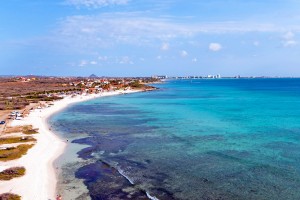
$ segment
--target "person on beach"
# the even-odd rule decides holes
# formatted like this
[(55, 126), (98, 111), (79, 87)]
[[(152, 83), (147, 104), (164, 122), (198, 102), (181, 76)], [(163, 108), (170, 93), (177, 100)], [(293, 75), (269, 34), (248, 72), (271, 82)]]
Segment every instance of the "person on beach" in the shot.
[(61, 195), (57, 195), (56, 200), (62, 200), (62, 199)]

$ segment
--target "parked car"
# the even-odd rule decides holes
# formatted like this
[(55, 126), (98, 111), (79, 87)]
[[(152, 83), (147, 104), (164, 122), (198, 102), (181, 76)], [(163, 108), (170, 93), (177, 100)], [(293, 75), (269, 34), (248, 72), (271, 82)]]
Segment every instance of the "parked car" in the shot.
[(5, 124), (5, 121), (0, 121), (0, 124)]

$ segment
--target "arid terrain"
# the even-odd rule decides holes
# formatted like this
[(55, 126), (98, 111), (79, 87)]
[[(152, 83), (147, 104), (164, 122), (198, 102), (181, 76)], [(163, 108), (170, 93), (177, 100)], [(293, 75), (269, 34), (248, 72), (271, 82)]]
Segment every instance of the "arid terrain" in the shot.
[(74, 86), (69, 85), (69, 80), (60, 78), (28, 78), (19, 77), (15, 78), (0, 78), (0, 110), (10, 110), (21, 109), (33, 101), (35, 103), (41, 100), (51, 100), (55, 99), (55, 96), (50, 96), (50, 94), (63, 91), (74, 91), (79, 89)]
[(84, 93), (97, 93), (105, 91), (112, 91), (121, 89), (126, 90), (131, 88), (134, 89), (150, 90), (154, 88), (145, 84), (158, 81), (158, 79), (152, 78), (100, 78), (96, 77), (90, 78), (62, 77), (49, 77), (27, 76), (24, 77), (20, 77), (0, 78), (0, 121), (5, 121), (6, 123), (0, 125), (0, 134), (6, 126), (6, 125), (13, 117), (9, 117), (9, 114), (13, 111), (17, 111), (24, 115), (28, 114), (30, 109), (40, 106), (42, 106), (43, 102), (50, 102), (54, 100), (61, 99), (65, 94), (73, 95)]

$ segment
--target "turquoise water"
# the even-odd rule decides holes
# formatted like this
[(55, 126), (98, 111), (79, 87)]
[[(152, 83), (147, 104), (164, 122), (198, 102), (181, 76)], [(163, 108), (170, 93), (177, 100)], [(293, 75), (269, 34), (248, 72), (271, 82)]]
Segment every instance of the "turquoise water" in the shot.
[(215, 79), (213, 80), (175, 80), (157, 85), (160, 89), (156, 91), (102, 98), (74, 105), (51, 118), (50, 123), (65, 137), (76, 143), (91, 145), (78, 152), (78, 156), (89, 163), (84, 166), (80, 166), (75, 174), (77, 178), (83, 179), (89, 190), (89, 195), (94, 199), (145, 199), (146, 192), (150, 195), (159, 199), (300, 199), (300, 79)]

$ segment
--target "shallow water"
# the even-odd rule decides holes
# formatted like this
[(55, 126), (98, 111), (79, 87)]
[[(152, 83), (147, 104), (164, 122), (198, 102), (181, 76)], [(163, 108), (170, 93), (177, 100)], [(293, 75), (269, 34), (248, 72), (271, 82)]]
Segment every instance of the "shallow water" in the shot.
[[(111, 97), (101, 98), (71, 106), (51, 118), (50, 122), (62, 136), (77, 144), (89, 145), (78, 152), (77, 168), (74, 173), (74, 177), (84, 180), (92, 199), (147, 199), (147, 193), (160, 199), (300, 199), (300, 170), (300, 79), (239, 79), (229, 80), (219, 79), (217, 80), (176, 80), (157, 85), (161, 89), (156, 91)], [(65, 159), (64, 167), (73, 162)], [(62, 170), (68, 170), (67, 166)]]

